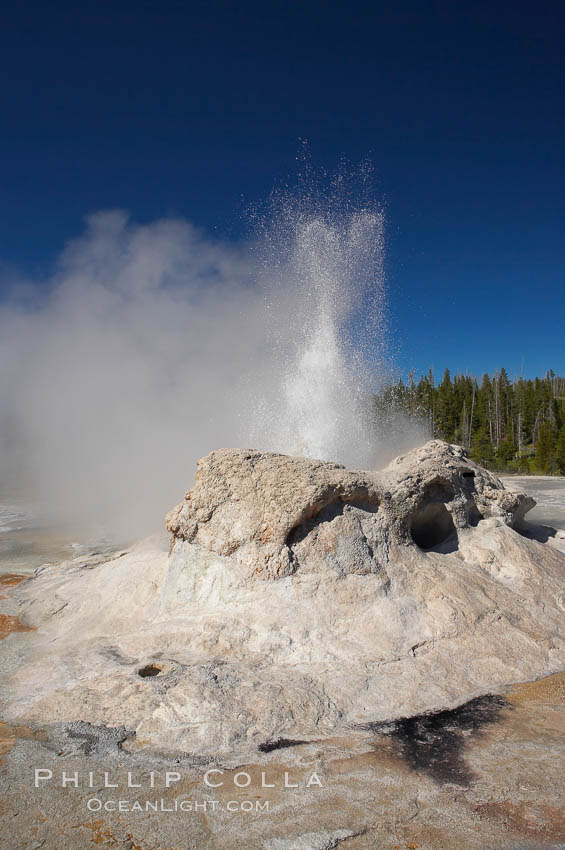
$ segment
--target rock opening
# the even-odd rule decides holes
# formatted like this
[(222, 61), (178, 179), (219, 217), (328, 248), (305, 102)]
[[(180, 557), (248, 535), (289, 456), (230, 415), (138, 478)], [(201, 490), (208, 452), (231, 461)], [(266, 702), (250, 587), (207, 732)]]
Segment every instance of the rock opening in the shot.
[(329, 523), (354, 509), (372, 514), (378, 510), (378, 503), (365, 500), (347, 501), (341, 498), (330, 503), (323, 508), (315, 515), (305, 520), (293, 528), (286, 537), (286, 545), (291, 547), (305, 539), (316, 527), (325, 523)]
[(414, 513), (411, 519), (410, 528), (412, 539), (422, 550), (429, 550), (445, 543), (450, 540), (456, 541), (457, 535), (452, 516), (442, 502), (430, 502)]
[(424, 487), (424, 495), (425, 499), (430, 501), (447, 503), (453, 500), (455, 496), (455, 489), (452, 483), (448, 481), (440, 479), (431, 482)]
[(153, 664), (149, 664), (138, 670), (138, 675), (143, 678), (149, 677), (153, 677), (157, 676), (162, 672), (162, 668), (160, 666)]
[(294, 528), (288, 535), (286, 540), (294, 570), (304, 572), (335, 570), (341, 578), (353, 573), (363, 575), (382, 572), (386, 559), (381, 551), (377, 551), (380, 538), (380, 530), (378, 518), (378, 505), (376, 501), (345, 500), (341, 498), (332, 502), (317, 513)]
[(471, 503), (468, 508), (468, 512), (467, 513), (469, 525), (472, 527), (476, 527), (480, 521), (484, 518), (475, 503)]

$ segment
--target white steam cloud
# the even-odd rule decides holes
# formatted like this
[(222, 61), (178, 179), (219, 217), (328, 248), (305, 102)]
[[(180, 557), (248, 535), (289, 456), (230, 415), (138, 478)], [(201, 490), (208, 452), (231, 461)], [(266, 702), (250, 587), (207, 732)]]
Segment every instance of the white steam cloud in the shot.
[(377, 348), (383, 311), (382, 276), (382, 215), (359, 212), (339, 224), (309, 215), (288, 217), (262, 236), (261, 245), (232, 245), (210, 239), (186, 221), (168, 219), (141, 226), (130, 223), (123, 212), (104, 212), (89, 217), (84, 235), (67, 245), (51, 280), (0, 309), (0, 471), (4, 482), (29, 488), (75, 527), (129, 536), (160, 528), (164, 514), (192, 483), (196, 459), (214, 449), (238, 445), (306, 454), (357, 465), (374, 466), (378, 455), (375, 432), (365, 413), (376, 380), (361, 349), (366, 345), (368, 314)]
[(269, 355), (250, 261), (234, 248), (212, 242), (185, 221), (167, 220), (144, 226), (130, 225), (122, 212), (108, 212), (89, 217), (85, 235), (70, 244), (63, 253), (46, 297), (37, 308), (4, 308), (0, 315), (4, 441), (2, 448), (3, 467), (24, 476), (40, 496), (89, 526), (93, 521), (112, 528), (116, 519), (123, 534), (154, 527), (162, 520), (162, 510), (182, 494), (192, 481), (195, 459), (215, 447), (239, 443), (246, 429), (241, 407), (236, 408), (237, 384), (260, 354)]

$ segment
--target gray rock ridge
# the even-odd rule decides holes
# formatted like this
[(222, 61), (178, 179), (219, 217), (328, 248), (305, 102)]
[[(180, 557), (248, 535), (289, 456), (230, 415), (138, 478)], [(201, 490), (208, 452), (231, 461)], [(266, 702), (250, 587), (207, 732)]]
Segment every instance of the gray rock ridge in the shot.
[(385, 573), (391, 545), (418, 545), (424, 549), (453, 545), (459, 529), (474, 527), (483, 519), (496, 516), (513, 528), (536, 503), (529, 496), (506, 490), (499, 479), (469, 459), (463, 448), (435, 440), (395, 460), (381, 472), (354, 471), (337, 464), (243, 449), (214, 451), (198, 462), (195, 484), (181, 503), (167, 515), (166, 526), (173, 536), (172, 548), (178, 539), (196, 543), (220, 555), (235, 557), (255, 577), (277, 580), (300, 571), (319, 571), (326, 566), (342, 574)]

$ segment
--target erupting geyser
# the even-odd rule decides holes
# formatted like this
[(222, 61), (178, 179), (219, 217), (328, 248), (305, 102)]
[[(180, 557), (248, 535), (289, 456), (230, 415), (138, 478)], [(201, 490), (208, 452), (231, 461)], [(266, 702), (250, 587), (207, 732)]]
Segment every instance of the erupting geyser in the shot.
[(102, 529), (121, 539), (137, 537), (157, 528), (158, 521), (184, 486), (197, 459), (220, 446), (247, 446), (373, 468), (378, 444), (370, 407), (384, 348), (383, 215), (374, 202), (362, 200), (338, 178), (327, 186), (309, 179), (294, 192), (275, 196), (252, 241), (238, 244), (213, 240), (185, 221), (165, 220), (141, 226), (131, 223), (122, 211), (91, 215), (84, 235), (68, 244), (36, 309), (27, 311), (20, 301), (0, 310), (0, 388), (4, 412), (0, 420), (0, 466), (3, 483), (11, 472), (36, 490), (39, 497), (85, 538)]
[[(355, 212), (336, 220), (310, 211), (302, 214), (294, 210), (285, 227), (275, 228), (283, 250), (282, 266), (286, 280), (294, 289), (294, 296), (284, 304), (276, 300), (274, 314), (282, 326), (275, 330), (276, 345), (280, 351), (278, 382), (281, 390), (276, 411), (271, 411), (273, 440), (277, 448), (287, 453), (367, 467), (375, 458), (375, 430), (370, 418), (370, 400), (377, 376), (371, 372), (379, 346), (384, 325), (384, 303), (382, 272), (383, 215), (367, 210)], [(365, 357), (372, 344), (374, 349), (371, 363)]]
[(269, 323), (275, 354), (273, 377), (276, 394), (263, 408), (258, 422), (256, 446), (263, 447), (268, 433), (268, 447), (286, 453), (368, 467), (375, 461), (375, 425), (372, 420), (371, 397), (382, 363), (383, 340), (386, 326), (383, 269), (383, 213), (370, 205), (354, 204), (339, 179), (327, 194), (315, 193), (312, 184), (293, 195), (277, 196), (261, 235)]

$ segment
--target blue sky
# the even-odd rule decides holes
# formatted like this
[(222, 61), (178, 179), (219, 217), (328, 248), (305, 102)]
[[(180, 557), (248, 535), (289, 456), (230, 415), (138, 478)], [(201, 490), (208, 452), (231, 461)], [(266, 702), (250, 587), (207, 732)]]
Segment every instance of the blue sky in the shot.
[(42, 279), (69, 238), (82, 233), (84, 216), (99, 209), (124, 208), (140, 223), (174, 213), (226, 238), (236, 240), (246, 236), (245, 207), (266, 197), (274, 184), (292, 176), (300, 139), (307, 139), (315, 166), (334, 168), (344, 156), (353, 163), (370, 156), (387, 213), (387, 274), (392, 326), (399, 368), (484, 372), (505, 365), (510, 373), (565, 372), (565, 321), (563, 184), (565, 140), (565, 9), (561, 3), (487, 2), (322, 3), (126, 2), (3, 4), (0, 37), (2, 120), (0, 172), (0, 261), (6, 269)]

